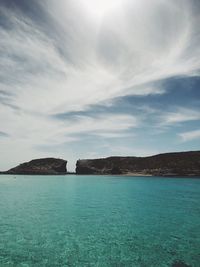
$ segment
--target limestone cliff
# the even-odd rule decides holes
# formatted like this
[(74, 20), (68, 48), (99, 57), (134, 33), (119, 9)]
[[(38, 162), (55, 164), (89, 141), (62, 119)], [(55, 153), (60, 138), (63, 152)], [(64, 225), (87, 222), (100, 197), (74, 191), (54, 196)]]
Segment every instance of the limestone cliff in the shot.
[(162, 154), (146, 157), (110, 157), (106, 158), (94, 159), (78, 160), (76, 166), (76, 174), (123, 174), (142, 175), (165, 176), (200, 176), (200, 151), (195, 151), (193, 152), (186, 152), (168, 153)]
[(67, 165), (67, 161), (62, 159), (50, 158), (43, 158), (41, 159), (35, 159), (25, 163), (18, 165), (18, 166), (11, 169), (6, 172), (3, 173), (8, 174), (23, 174), (28, 175), (26, 174), (37, 175), (51, 175), (66, 174), (67, 170), (66, 165)]

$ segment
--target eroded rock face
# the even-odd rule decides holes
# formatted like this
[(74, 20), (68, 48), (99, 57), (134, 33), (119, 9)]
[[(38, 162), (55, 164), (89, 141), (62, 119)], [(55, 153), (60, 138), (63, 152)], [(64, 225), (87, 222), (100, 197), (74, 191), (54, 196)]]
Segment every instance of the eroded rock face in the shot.
[(142, 175), (165, 176), (200, 176), (200, 151), (195, 151), (193, 152), (186, 152), (168, 153), (147, 157), (113, 157), (97, 159), (78, 160), (76, 166), (76, 173), (79, 174), (129, 174)]
[(42, 175), (52, 175), (65, 174), (67, 173), (67, 169), (66, 164), (67, 166), (67, 161), (62, 159), (50, 158), (44, 158), (40, 159), (35, 159), (25, 163), (21, 164), (16, 167), (11, 169), (4, 173), (9, 174), (21, 174)]

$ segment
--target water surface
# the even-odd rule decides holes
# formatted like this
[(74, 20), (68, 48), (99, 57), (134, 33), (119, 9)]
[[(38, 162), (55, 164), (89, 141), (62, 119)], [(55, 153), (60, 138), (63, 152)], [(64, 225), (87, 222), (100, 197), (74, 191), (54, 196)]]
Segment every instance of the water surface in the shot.
[(0, 267), (15, 266), (53, 267), (62, 266), (112, 266), (157, 267), (172, 266), (173, 262), (180, 261), (194, 267), (200, 267), (200, 180), (191, 178), (171, 178), (102, 176), (14, 176), (0, 176)]

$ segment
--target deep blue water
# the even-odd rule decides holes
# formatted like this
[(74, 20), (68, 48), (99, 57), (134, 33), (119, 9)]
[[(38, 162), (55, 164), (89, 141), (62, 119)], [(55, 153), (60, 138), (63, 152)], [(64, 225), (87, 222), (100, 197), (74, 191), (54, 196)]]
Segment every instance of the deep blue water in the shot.
[(200, 267), (200, 179), (184, 178), (170, 178), (103, 176), (15, 176), (0, 176), (0, 267), (15, 266), (53, 267), (62, 266), (111, 266), (157, 267), (171, 266), (174, 261), (181, 261), (193, 267)]

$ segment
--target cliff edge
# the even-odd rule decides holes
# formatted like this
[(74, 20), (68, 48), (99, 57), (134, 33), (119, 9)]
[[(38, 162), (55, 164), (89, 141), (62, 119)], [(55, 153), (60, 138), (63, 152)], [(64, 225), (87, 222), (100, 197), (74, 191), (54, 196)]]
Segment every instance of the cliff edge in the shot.
[(52, 158), (43, 158), (41, 159), (35, 159), (25, 163), (19, 165), (5, 172), (3, 172), (1, 173), (8, 174), (15, 174), (34, 175), (54, 175), (65, 174), (67, 173), (67, 169), (66, 164), (67, 166), (67, 161), (62, 159)]
[(200, 176), (200, 151), (193, 151), (189, 152), (184, 152), (168, 153), (162, 154), (146, 157), (112, 157), (96, 159), (90, 159), (78, 160), (76, 164), (76, 174), (107, 174), (140, 175), (165, 176)]

